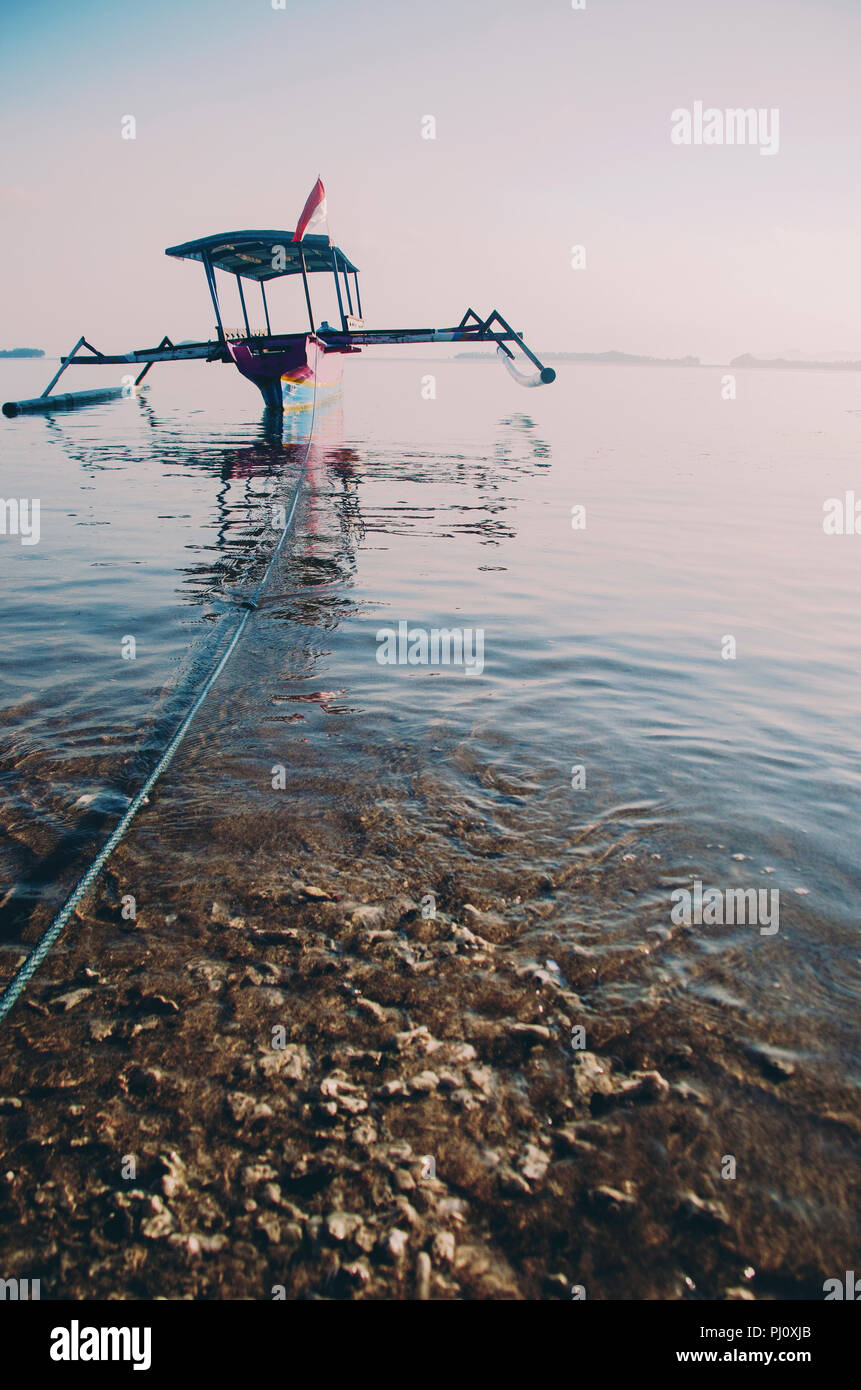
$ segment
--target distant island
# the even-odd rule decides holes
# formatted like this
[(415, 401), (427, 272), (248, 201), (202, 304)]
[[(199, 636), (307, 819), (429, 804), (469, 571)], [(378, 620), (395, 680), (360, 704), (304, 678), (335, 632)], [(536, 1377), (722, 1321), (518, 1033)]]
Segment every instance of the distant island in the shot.
[(44, 350), (32, 348), (12, 348), (14, 349), (0, 350), (0, 358), (28, 358), (33, 357), (40, 358), (45, 356)]
[[(703, 363), (699, 357), (665, 358), (634, 354), (613, 350), (605, 352), (547, 352), (540, 355), (542, 362), (596, 363), (610, 365), (642, 365), (660, 367), (691, 367), (715, 369), (724, 365), (716, 363)], [(828, 360), (805, 359), (799, 354), (776, 357), (762, 357), (749, 353), (734, 357), (726, 366), (733, 369), (759, 368), (770, 369), (834, 371), (861, 371), (861, 360), (844, 359), (833, 357)], [(495, 353), (485, 352), (463, 352), (455, 354), (457, 360), (495, 360)]]

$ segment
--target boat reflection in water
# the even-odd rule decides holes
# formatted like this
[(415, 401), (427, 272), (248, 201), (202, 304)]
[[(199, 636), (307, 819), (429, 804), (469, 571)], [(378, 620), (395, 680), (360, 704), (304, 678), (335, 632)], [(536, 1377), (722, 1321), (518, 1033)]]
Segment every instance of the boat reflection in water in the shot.
[[(255, 508), (259, 511), (258, 534), (270, 529), (276, 538), (291, 515), (290, 555), (313, 562), (319, 540), (336, 530), (342, 539), (337, 555), (328, 555), (327, 566), (335, 562), (343, 578), (356, 572), (355, 549), (366, 533), (359, 502), (361, 456), (357, 450), (344, 444), (344, 413), (340, 393), (327, 399), (323, 407), (267, 408), (262, 415), (260, 442), (225, 457), (218, 499), (223, 514), (219, 534), (226, 542), (232, 527), (240, 523), (245, 528)], [(246, 484), (240, 497), (234, 494), (237, 482)], [(332, 528), (331, 508), (337, 519), (337, 528)]]

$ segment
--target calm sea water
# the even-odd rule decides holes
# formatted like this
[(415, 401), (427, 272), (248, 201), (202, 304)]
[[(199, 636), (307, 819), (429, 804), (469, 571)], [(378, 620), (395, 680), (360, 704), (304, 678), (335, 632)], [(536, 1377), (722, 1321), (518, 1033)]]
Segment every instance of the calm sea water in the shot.
[[(328, 819), (371, 797), (381, 814), (412, 821), (430, 882), (436, 849), (474, 867), (506, 893), (539, 869), (558, 879), (570, 863), (606, 866), (606, 890), (573, 907), (561, 930), (602, 959), (648, 941), (656, 949), (653, 986), (685, 992), (707, 1020), (772, 1039), (857, 1081), (858, 914), (861, 733), (859, 722), (861, 536), (826, 536), (822, 502), (860, 484), (861, 382), (853, 374), (760, 372), (739, 376), (736, 401), (721, 399), (721, 371), (562, 366), (553, 388), (521, 391), (496, 364), (362, 359), (348, 362), (343, 400), (320, 415), (305, 467), (302, 419), (265, 423), (255, 391), (226, 367), (189, 364), (154, 369), (145, 399), (0, 424), (4, 498), (40, 498), (42, 535), (35, 546), (0, 537), (3, 614), (0, 864), (4, 884), (1, 934), (7, 960), (62, 901), (91, 852), (148, 771), (233, 629), (275, 543), (271, 511), (301, 489), (294, 532), (204, 722), (196, 757), (208, 765), (206, 814), (229, 817), (256, 795), (247, 768), (257, 760), (261, 801), (270, 788), (266, 768), (301, 745), (306, 768), (290, 797), (332, 862), (362, 846), (325, 830)], [(673, 889), (697, 879), (717, 888), (764, 887), (780, 891), (780, 933), (764, 937), (754, 927), (694, 928), (682, 950), (665, 942)], [(411, 628), (470, 627), (484, 632), (484, 672), (379, 664), (377, 631), (405, 619)], [(199, 812), (200, 782), (164, 805), (165, 853), (191, 878), (200, 867), (183, 862), (183, 831)], [(2, 399), (39, 394), (52, 365), (14, 362), (0, 364)], [(247, 758), (220, 755), (241, 730)], [(435, 375), (436, 399), (422, 398), (422, 377)], [(585, 507), (585, 528), (572, 528), (572, 507)], [(735, 659), (721, 656), (727, 636), (736, 639)]]

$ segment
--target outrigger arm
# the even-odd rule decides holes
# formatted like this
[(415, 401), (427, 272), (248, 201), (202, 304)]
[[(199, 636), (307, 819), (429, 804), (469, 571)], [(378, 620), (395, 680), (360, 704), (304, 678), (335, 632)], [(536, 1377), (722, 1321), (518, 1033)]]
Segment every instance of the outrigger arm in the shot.
[[(429, 342), (496, 342), (498, 354), (502, 357), (514, 377), (521, 385), (534, 386), (552, 383), (556, 377), (556, 370), (545, 366), (526, 345), (522, 338), (495, 309), (484, 321), (472, 308), (468, 308), (459, 324), (453, 328), (433, 329), (377, 330), (363, 328), (344, 332), (334, 329), (318, 330), (318, 335), (330, 346), (369, 346), (387, 344), (415, 344)], [(514, 343), (536, 368), (536, 373), (527, 375), (516, 370), (513, 366), (515, 355), (506, 344)]]
[[(227, 341), (223, 339), (175, 345), (166, 334), (156, 347), (132, 350), (121, 354), (105, 354), (95, 348), (82, 336), (69, 354), (60, 359), (60, 367), (40, 397), (3, 404), (3, 414), (10, 418), (23, 413), (41, 413), (136, 396), (142, 380), (154, 364), (171, 361), (203, 360), (228, 362), (232, 360)], [(526, 387), (552, 383), (556, 376), (554, 369), (544, 366), (496, 309), (484, 320), (470, 307), (457, 326), (439, 329), (367, 329), (363, 326), (344, 329), (318, 328), (315, 335), (329, 348), (345, 349), (388, 344), (406, 345), (436, 342), (495, 342), (498, 353), (515, 379)], [(100, 389), (54, 395), (49, 393), (69, 366), (131, 365), (143, 367), (133, 382)], [(277, 347), (295, 340), (298, 335), (251, 336), (246, 340), (256, 346)], [(537, 368), (534, 374), (521, 373), (514, 365), (515, 354), (507, 344), (513, 344)], [(361, 320), (351, 319), (350, 324), (359, 324)]]
[[(141, 382), (153, 365), (158, 362), (198, 358), (229, 361), (229, 355), (223, 343), (214, 342), (174, 345), (166, 334), (156, 348), (136, 350), (122, 354), (104, 354), (81, 336), (70, 353), (60, 359), (60, 367), (39, 397), (20, 401), (5, 402), (2, 407), (3, 415), (12, 418), (23, 413), (46, 413), (61, 409), (71, 409), (121, 398), (132, 398), (137, 395)], [(83, 391), (51, 395), (51, 390), (69, 366), (122, 365), (143, 365), (143, 369), (132, 382), (125, 381), (122, 385)]]

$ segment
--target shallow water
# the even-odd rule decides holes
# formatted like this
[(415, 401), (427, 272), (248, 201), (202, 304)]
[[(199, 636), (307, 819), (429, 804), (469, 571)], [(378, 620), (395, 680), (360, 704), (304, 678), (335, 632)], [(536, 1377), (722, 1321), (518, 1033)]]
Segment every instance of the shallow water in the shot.
[[(822, 503), (853, 485), (861, 424), (857, 378), (848, 374), (758, 372), (740, 376), (737, 401), (722, 400), (719, 371), (562, 366), (554, 388), (522, 393), (492, 364), (364, 359), (350, 363), (343, 400), (320, 414), (304, 469), (304, 419), (287, 416), (281, 438), (244, 382), (218, 365), (156, 368), (144, 400), (3, 423), (4, 495), (41, 498), (40, 543), (3, 536), (4, 645), (2, 707), (4, 937), (7, 953), (55, 910), (127, 797), (136, 790), (233, 628), (275, 542), (270, 510), (303, 486), (293, 536), (202, 721), (202, 776), (165, 806), (165, 858), (183, 879), (183, 835), (196, 819), (266, 816), (286, 796), (296, 824), (314, 825), (335, 858), (363, 856), (363, 842), (348, 834), (361, 814), (382, 834), (388, 814), (425, 846), (409, 870), (416, 889), (439, 892), (442, 860), (479, 872), (485, 892), (513, 900), (542, 872), (555, 882), (572, 864), (615, 867), (568, 929), (602, 956), (660, 942), (660, 972), (704, 1014), (779, 1040), (798, 1056), (857, 1080), (857, 824), (861, 791), (861, 737), (855, 716), (861, 635), (856, 613), (861, 537), (824, 535)], [(695, 879), (714, 886), (779, 889), (781, 930), (693, 926), (679, 951), (668, 937), (671, 892)], [(413, 628), (470, 627), (484, 632), (484, 671), (378, 664), (376, 632), (404, 620)], [(3, 364), (3, 397), (36, 393), (51, 364)], [(273, 792), (269, 769), (280, 762), (292, 770), (289, 788)], [(736, 660), (721, 658), (725, 635), (737, 639)], [(421, 396), (426, 373), (436, 376), (436, 399)], [(572, 529), (574, 505), (585, 506), (586, 528)], [(571, 788), (573, 766), (585, 768), (585, 786)], [(122, 657), (126, 637), (135, 637), (135, 659)]]

